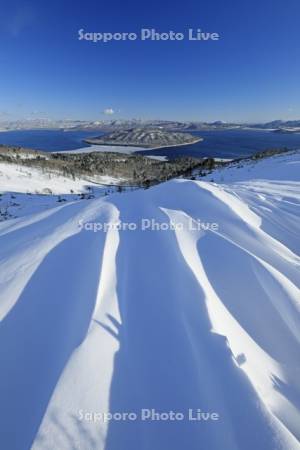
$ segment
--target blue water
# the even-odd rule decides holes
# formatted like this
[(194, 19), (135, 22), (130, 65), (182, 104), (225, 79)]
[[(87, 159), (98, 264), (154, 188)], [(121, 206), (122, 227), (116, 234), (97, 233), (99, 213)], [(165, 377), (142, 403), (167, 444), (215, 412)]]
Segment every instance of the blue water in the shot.
[[(300, 134), (283, 134), (265, 131), (247, 130), (222, 130), (218, 131), (209, 131), (193, 132), (193, 134), (204, 138), (204, 141), (192, 145), (188, 145), (180, 147), (173, 147), (143, 152), (136, 152), (142, 154), (166, 156), (170, 158), (181, 156), (207, 157), (232, 158), (247, 156), (252, 154), (258, 151), (270, 148), (280, 148), (287, 147), (291, 149), (300, 148)], [(83, 147), (88, 147), (89, 145), (83, 142), (83, 139), (96, 136), (103, 134), (98, 131), (69, 131), (65, 132), (61, 130), (27, 130), (25, 131), (18, 131), (0, 132), (0, 144), (15, 145), (35, 149), (48, 151), (72, 150)]]
[[(248, 156), (259, 151), (272, 148), (282, 148), (286, 147), (290, 149), (300, 149), (300, 134), (281, 134), (275, 132), (250, 130), (221, 130), (219, 131), (209, 131), (193, 132), (192, 134), (203, 137), (204, 140), (195, 144), (178, 147), (173, 147), (157, 150), (153, 150), (147, 154), (162, 156), (168, 155), (170, 159), (181, 156), (199, 157), (234, 158)], [(138, 152), (143, 154), (145, 152)]]
[(16, 131), (0, 132), (0, 144), (20, 146), (37, 150), (50, 151), (72, 150), (84, 147), (90, 146), (82, 141), (87, 138), (102, 135), (97, 131), (68, 131), (64, 132), (63, 130), (22, 130)]

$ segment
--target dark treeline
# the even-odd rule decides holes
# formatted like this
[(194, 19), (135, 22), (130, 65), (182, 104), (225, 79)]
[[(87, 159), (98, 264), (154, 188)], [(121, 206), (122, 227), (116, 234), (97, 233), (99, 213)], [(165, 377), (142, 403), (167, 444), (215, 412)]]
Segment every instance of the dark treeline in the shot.
[(47, 172), (57, 172), (65, 176), (75, 179), (78, 177), (86, 176), (97, 180), (97, 176), (108, 176), (123, 179), (125, 184), (132, 184), (147, 187), (173, 178), (182, 176), (191, 177), (195, 169), (204, 170), (212, 170), (216, 164), (212, 158), (201, 159), (186, 157), (165, 161), (156, 160), (139, 155), (131, 155), (116, 153), (103, 153), (99, 152), (87, 153), (52, 153), (28, 151), (28, 150), (15, 147), (6, 147), (2, 146), (0, 149), (0, 160), (12, 163), (17, 163), (27, 167), (32, 167), (39, 168)]
[[(98, 182), (97, 177), (110, 176), (121, 180), (119, 184), (128, 185), (133, 185), (143, 187), (148, 187), (173, 178), (180, 177), (192, 178), (201, 176), (211, 172), (214, 168), (231, 164), (230, 162), (217, 162), (212, 158), (203, 158), (203, 159), (187, 157), (182, 157), (168, 161), (157, 160), (140, 155), (130, 155), (126, 154), (105, 152), (79, 153), (48, 153), (29, 150), (18, 147), (9, 147), (0, 145), (0, 161), (18, 164), (31, 168), (39, 168), (45, 173), (56, 173), (74, 179), (81, 177), (86, 177), (89, 181)], [(289, 150), (285, 148), (277, 148), (258, 152), (249, 158), (241, 158), (235, 159), (235, 162), (242, 162), (250, 160), (256, 160), (267, 157), (287, 151)], [(99, 177), (99, 184), (101, 180)]]

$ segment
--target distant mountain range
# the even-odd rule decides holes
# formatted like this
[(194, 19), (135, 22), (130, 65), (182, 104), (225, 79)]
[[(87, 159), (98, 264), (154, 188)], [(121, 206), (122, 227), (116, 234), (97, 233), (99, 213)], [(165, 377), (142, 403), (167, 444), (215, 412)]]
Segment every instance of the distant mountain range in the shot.
[(270, 129), (275, 130), (283, 128), (293, 128), (300, 127), (300, 120), (288, 121), (277, 120), (265, 123), (253, 123), (249, 124), (241, 123), (218, 121), (211, 122), (183, 121), (151, 120), (144, 121), (132, 119), (133, 120), (121, 120), (101, 121), (81, 123), (72, 128), (78, 130), (93, 130), (97, 129), (105, 131), (112, 131), (120, 129), (125, 129), (137, 127), (152, 128), (160, 128), (165, 130), (178, 131), (198, 131), (207, 130), (230, 129)]
[(111, 131), (140, 127), (147, 128), (160, 128), (165, 130), (180, 131), (198, 131), (207, 130), (230, 129), (261, 129), (284, 130), (296, 132), (300, 125), (300, 120), (292, 120), (288, 121), (276, 120), (265, 123), (253, 123), (249, 124), (232, 122), (214, 121), (215, 122), (192, 121), (144, 120), (137, 119), (125, 120), (120, 119), (107, 121), (107, 120), (88, 121), (78, 120), (53, 120), (45, 118), (32, 119), (12, 121), (4, 121), (0, 122), (0, 131), (39, 129), (62, 129), (68, 131), (90, 131), (88, 130)]

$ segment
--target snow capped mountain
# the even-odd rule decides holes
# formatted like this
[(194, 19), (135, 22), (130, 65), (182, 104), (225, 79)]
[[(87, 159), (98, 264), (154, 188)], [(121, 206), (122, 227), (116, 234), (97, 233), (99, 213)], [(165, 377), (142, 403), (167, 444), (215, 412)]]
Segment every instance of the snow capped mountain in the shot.
[[(194, 181), (181, 179), (167, 182), (152, 188), (87, 200), (41, 205), (15, 218), (0, 223), (0, 399), (0, 445), (4, 450), (92, 450), (200, 450), (299, 450), (300, 429), (300, 279), (299, 275), (300, 189), (300, 152), (278, 155), (257, 161), (239, 162)], [(3, 184), (0, 190), (25, 192), (15, 184)], [(29, 201), (20, 195), (17, 201)]]

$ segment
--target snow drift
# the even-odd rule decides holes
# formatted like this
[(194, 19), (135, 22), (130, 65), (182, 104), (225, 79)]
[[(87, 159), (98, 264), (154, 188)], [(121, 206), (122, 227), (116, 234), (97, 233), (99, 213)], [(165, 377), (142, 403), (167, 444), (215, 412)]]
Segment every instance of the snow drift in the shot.
[[(150, 189), (88, 201), (73, 202), (0, 224), (1, 263), (0, 340), (0, 416), (1, 448), (7, 450), (46, 449), (75, 450), (177, 450), (185, 448), (192, 450), (251, 450), (300, 449), (300, 373), (299, 258), (300, 154), (295, 153), (275, 157), (238, 169), (234, 167), (208, 177), (220, 182), (175, 180)], [(177, 411), (186, 414), (183, 421), (86, 420), (98, 413), (139, 412), (146, 408), (162, 412)], [(185, 226), (160, 231), (122, 230), (113, 227), (107, 233), (82, 230), (78, 223), (116, 223), (140, 223), (142, 218), (154, 219), (157, 223), (170, 222)], [(190, 421), (186, 416), (189, 409), (218, 413), (219, 420)], [(186, 226), (191, 220), (218, 223), (218, 230), (191, 230)]]

